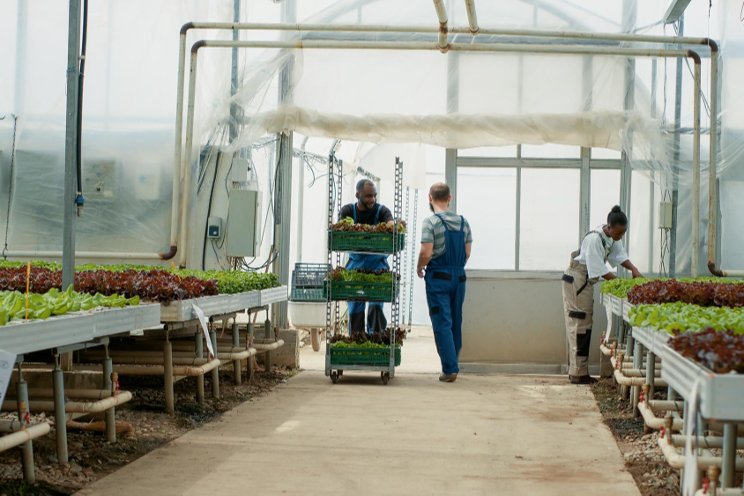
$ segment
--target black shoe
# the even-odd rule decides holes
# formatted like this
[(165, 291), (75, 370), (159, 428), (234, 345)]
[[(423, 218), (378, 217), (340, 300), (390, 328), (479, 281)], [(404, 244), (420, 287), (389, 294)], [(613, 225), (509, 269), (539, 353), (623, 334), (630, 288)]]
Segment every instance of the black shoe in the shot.
[(439, 381), (444, 382), (454, 382), (457, 378), (457, 373), (445, 374), (444, 373), (439, 376)]
[(571, 384), (588, 385), (594, 384), (598, 382), (597, 379), (593, 378), (589, 375), (575, 376), (569, 375), (569, 380)]

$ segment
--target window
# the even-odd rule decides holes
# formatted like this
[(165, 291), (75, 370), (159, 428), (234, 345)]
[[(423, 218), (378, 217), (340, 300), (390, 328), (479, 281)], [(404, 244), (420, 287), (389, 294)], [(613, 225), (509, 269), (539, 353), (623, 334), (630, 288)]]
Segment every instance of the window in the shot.
[(604, 170), (594, 169), (591, 173), (590, 221), (589, 226), (589, 230), (606, 222), (607, 215), (613, 206), (620, 203), (621, 171), (608, 169)]
[(526, 168), (522, 169), (519, 267), (525, 270), (561, 270), (567, 263), (570, 253), (577, 248), (579, 225), (578, 218), (580, 198), (580, 169), (552, 169)]
[[(578, 247), (580, 239), (582, 161), (580, 148), (552, 144), (539, 146), (523, 145), (520, 158), (491, 153), (496, 150), (505, 150), (511, 147), (474, 149), (480, 153), (469, 154), (458, 151), (458, 171), (457, 210), (467, 217), (473, 229), (475, 246), (468, 268), (480, 270), (506, 270), (559, 271), (565, 269), (570, 253)], [(590, 216), (590, 229), (603, 223), (612, 206), (620, 203), (621, 183), (621, 161), (613, 159), (595, 159), (592, 149), (589, 173), (590, 185), (589, 200)], [(648, 198), (648, 188), (633, 194)], [(638, 180), (634, 172), (634, 181)]]
[(508, 145), (510, 146), (490, 147), (480, 147), (461, 149), (458, 150), (458, 156), (465, 157), (500, 157), (517, 158), (517, 145)]
[(521, 156), (525, 158), (531, 157), (540, 158), (579, 158), (581, 153), (581, 148), (577, 146), (572, 146), (549, 143), (550, 144), (536, 145), (522, 145), (521, 152)]
[(514, 270), (515, 261), (516, 211), (516, 168), (486, 168), (462, 167), (458, 170), (458, 191), (468, 193), (457, 195), (457, 210), (467, 218), (473, 232), (474, 246), (467, 268), (490, 270)]

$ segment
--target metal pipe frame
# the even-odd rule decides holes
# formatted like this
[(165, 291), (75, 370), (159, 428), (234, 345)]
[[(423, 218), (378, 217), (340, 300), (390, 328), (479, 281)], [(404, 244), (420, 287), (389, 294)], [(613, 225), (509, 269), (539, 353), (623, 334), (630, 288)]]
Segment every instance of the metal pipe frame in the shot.
[(448, 17), (443, 0), (433, 0), (439, 23), (439, 30), (438, 41), (439, 49), (444, 52), (448, 49)]
[(476, 11), (475, 4), (475, 0), (465, 0), (467, 14), (470, 33), (474, 35), (478, 33), (479, 29)]
[[(310, 49), (341, 49), (426, 50), (439, 49), (435, 44), (414, 42), (380, 42), (372, 43), (364, 42), (306, 41), (240, 41), (218, 40), (199, 40), (192, 46), (188, 98), (186, 130), (186, 152), (183, 157), (182, 166), (185, 171), (185, 179), (184, 184), (188, 186), (191, 182), (190, 166), (193, 141), (195, 98), (198, 52), (202, 48), (232, 48), (236, 46), (244, 48), (287, 48)], [(700, 131), (699, 127), (701, 60), (698, 54), (691, 50), (669, 50), (622, 48), (611, 49), (594, 47), (576, 46), (489, 44), (449, 44), (449, 51), (470, 51), (492, 53), (542, 53), (584, 55), (588, 54), (633, 57), (690, 57), (695, 64), (694, 79), (695, 88), (694, 97), (696, 112), (693, 154), (693, 175), (696, 169), (699, 182)], [(182, 219), (181, 241), (185, 242), (186, 215)], [(693, 223), (696, 217), (693, 209)], [(697, 212), (699, 224), (699, 208)], [(699, 187), (697, 193), (699, 199)]]
[(53, 372), (54, 406), (55, 426), (57, 451), (58, 463), (63, 465), (69, 462), (67, 443), (66, 422), (64, 382), (64, 378), (59, 355), (55, 356), (55, 366)]
[[(400, 33), (441, 33), (439, 29), (416, 26), (365, 25), (343, 25), (266, 23), (190, 22), (183, 25), (180, 31), (177, 92), (174, 162), (173, 198), (171, 218), (171, 251), (168, 257), (158, 256), (165, 259), (172, 258), (177, 251), (176, 240), (182, 247), (185, 242), (181, 233), (186, 220), (185, 199), (181, 199), (179, 216), (179, 199), (182, 195), (179, 178), (185, 176), (183, 162), (183, 115), (186, 45), (187, 32), (192, 29), (202, 29), (257, 30), (333, 32), (377, 32)], [(681, 45), (703, 45), (711, 48), (711, 59), (716, 58), (718, 52), (716, 42), (708, 38), (607, 33), (589, 33), (565, 31), (541, 31), (518, 29), (478, 29), (478, 35), (535, 38), (550, 38), (620, 42), (642, 42)], [(455, 28), (447, 29), (452, 34), (472, 34), (470, 28)], [(717, 88), (717, 71), (711, 71), (710, 88)], [(180, 257), (186, 257), (183, 248)], [(712, 165), (716, 157), (712, 153)], [(185, 177), (183, 183), (188, 184)], [(188, 147), (189, 155), (192, 149)]]
[[(22, 375), (21, 367), (19, 364), (18, 368), (19, 374), (16, 393), (18, 398), (17, 407), (18, 419), (21, 432), (27, 430), (27, 415), (29, 412), (28, 406), (29, 402), (28, 391), (28, 386)], [(28, 441), (23, 442), (22, 451), (22, 467), (25, 481), (31, 483), (35, 482), (35, 468), (34, 464), (32, 438), (29, 437)], [(15, 445), (15, 439), (6, 439), (6, 443)], [(48, 432), (48, 423), (46, 431)]]

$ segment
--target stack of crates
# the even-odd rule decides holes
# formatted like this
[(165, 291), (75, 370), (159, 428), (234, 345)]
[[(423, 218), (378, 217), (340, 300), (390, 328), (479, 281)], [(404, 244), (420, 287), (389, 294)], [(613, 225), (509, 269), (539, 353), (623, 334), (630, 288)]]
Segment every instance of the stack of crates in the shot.
[(331, 269), (330, 264), (304, 263), (296, 263), (292, 275), (292, 283), (290, 300), (297, 302), (325, 302), (326, 298), (324, 291), (324, 283)]

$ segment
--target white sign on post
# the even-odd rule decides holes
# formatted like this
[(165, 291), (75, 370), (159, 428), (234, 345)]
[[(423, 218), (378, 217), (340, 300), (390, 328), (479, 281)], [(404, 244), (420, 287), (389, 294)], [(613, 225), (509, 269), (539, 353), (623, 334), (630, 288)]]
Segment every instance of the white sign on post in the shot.
[(16, 360), (16, 354), (4, 350), (0, 350), (0, 406), (4, 401), (5, 397), (11, 378), (14, 365)]
[(193, 312), (199, 320), (203, 333), (205, 337), (208, 350), (210, 358), (216, 357), (215, 351), (213, 347), (209, 331), (207, 319), (205, 314), (196, 304), (192, 304), (192, 308)]

